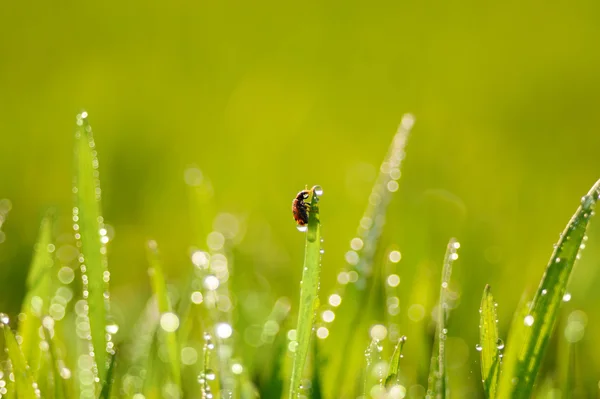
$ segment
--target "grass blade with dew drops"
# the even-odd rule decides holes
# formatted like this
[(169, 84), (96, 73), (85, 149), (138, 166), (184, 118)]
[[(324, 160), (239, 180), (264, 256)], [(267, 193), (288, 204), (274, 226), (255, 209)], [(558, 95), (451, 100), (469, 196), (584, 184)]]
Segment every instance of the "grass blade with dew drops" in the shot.
[(298, 319), (296, 331), (297, 333), (297, 344), (294, 355), (290, 385), (289, 398), (295, 398), (299, 391), (300, 383), (305, 367), (306, 362), (310, 347), (310, 341), (314, 323), (315, 315), (318, 305), (318, 297), (319, 279), (321, 263), (321, 233), (319, 209), (319, 196), (322, 192), (321, 186), (314, 186), (310, 191), (310, 208), (308, 226), (306, 234), (305, 254), (303, 271), (301, 284)]
[(39, 334), (42, 315), (47, 313), (50, 300), (50, 291), (52, 280), (51, 271), (54, 263), (53, 258), (54, 245), (52, 241), (52, 233), (54, 216), (51, 210), (42, 220), (32, 260), (26, 281), (27, 293), (22, 305), (18, 334), (23, 338), (21, 348), (30, 367), (34, 379), (39, 370), (41, 356), (40, 347), (41, 338)]
[(452, 270), (453, 262), (458, 258), (457, 249), (461, 246), (453, 237), (448, 243), (443, 266), (439, 302), (437, 308), (437, 324), (428, 382), (427, 396), (430, 398), (442, 399), (447, 396), (447, 383), (445, 351), (445, 343), (447, 335), (447, 331), (446, 324), (449, 312), (448, 304), (449, 302), (449, 286)]
[(179, 319), (175, 313), (173, 313), (171, 303), (168, 294), (164, 275), (160, 259), (159, 260), (157, 245), (155, 241), (149, 241), (147, 244), (148, 255), (150, 266), (148, 273), (151, 279), (152, 289), (155, 296), (160, 314), (160, 326), (165, 338), (167, 347), (167, 352), (169, 360), (170, 374), (172, 381), (178, 388), (181, 393), (181, 374), (179, 354), (179, 349), (176, 330), (179, 328)]
[(579, 258), (589, 222), (600, 194), (600, 179), (581, 200), (580, 205), (562, 233), (554, 250), (536, 293), (526, 315), (522, 320), (526, 331), (514, 358), (505, 360), (510, 362), (509, 369), (505, 368), (502, 374), (499, 391), (499, 397), (524, 398), (530, 397), (542, 360), (547, 345), (558, 318), (560, 306), (566, 293), (567, 286), (575, 261)]
[[(397, 131), (393, 138), (379, 170), (379, 174), (370, 194), (368, 204), (360, 221), (356, 236), (351, 241), (351, 248), (346, 254), (346, 265), (338, 275), (338, 282), (333, 294), (338, 298), (342, 298), (339, 311), (348, 314), (346, 318), (337, 318), (337, 321), (331, 324), (331, 333), (328, 339), (339, 341), (348, 352), (362, 344), (352, 333), (354, 326), (360, 324), (364, 303), (367, 299), (368, 284), (372, 276), (372, 266), (386, 219), (387, 209), (393, 195), (397, 191), (399, 186), (398, 181), (401, 176), (400, 168), (405, 155), (405, 147), (415, 119), (412, 114), (405, 114), (402, 119)], [(353, 386), (350, 382), (350, 378), (354, 378), (354, 371), (361, 367), (359, 363), (348, 363), (348, 356), (337, 356), (332, 353), (327, 353), (325, 346), (322, 351), (325, 358), (329, 355), (332, 360), (324, 378), (325, 390), (329, 396), (337, 398), (349, 393)], [(329, 305), (325, 303), (319, 313), (324, 314)]]
[(389, 368), (387, 376), (385, 380), (385, 386), (389, 388), (391, 386), (400, 382), (398, 381), (400, 370), (400, 360), (402, 357), (402, 351), (407, 339), (406, 335), (399, 338), (399, 339), (394, 349), (394, 351), (390, 360)]
[(504, 345), (499, 339), (497, 320), (496, 304), (491, 293), (490, 285), (486, 285), (483, 294), (480, 311), (480, 343), (477, 348), (481, 353), (481, 371), (485, 392), (488, 399), (492, 399), (496, 398), (498, 381), (500, 370), (500, 350)]
[(54, 392), (54, 398), (58, 399), (71, 397), (73, 395), (69, 395), (69, 389), (66, 379), (71, 377), (70, 372), (68, 370), (69, 375), (65, 374), (65, 368), (61, 366), (61, 360), (58, 356), (55, 339), (54, 323), (50, 316), (45, 316), (43, 323), (43, 331), (47, 345), (50, 358), (51, 363), (52, 361), (51, 373), (53, 374)]
[(115, 366), (116, 368), (116, 353), (111, 355), (109, 367), (107, 373), (106, 379), (102, 387), (99, 397), (99, 399), (109, 399), (111, 396), (111, 390), (113, 385)]
[(365, 361), (364, 380), (363, 391), (362, 393), (363, 397), (379, 397), (383, 395), (385, 391), (384, 380), (384, 372), (387, 371), (387, 367), (381, 367), (385, 364), (382, 360), (382, 355), (383, 347), (379, 339), (373, 338), (367, 347), (364, 353)]
[(27, 365), (25, 357), (10, 327), (8, 318), (5, 314), (0, 314), (0, 328), (4, 330), (4, 338), (5, 348), (8, 353), (9, 358), (12, 364), (14, 379), (16, 388), (17, 398), (22, 399), (35, 399), (40, 397), (39, 392), (36, 392), (36, 385)]
[(101, 384), (105, 381), (108, 360), (106, 329), (107, 313), (109, 304), (108, 297), (108, 274), (105, 242), (106, 236), (100, 205), (101, 194), (98, 170), (98, 160), (91, 128), (88, 122), (88, 116), (87, 111), (77, 115), (77, 126), (75, 138), (76, 169), (75, 184), (73, 189), (76, 205), (73, 210), (73, 226), (77, 243), (81, 251), (80, 259), (83, 283), (83, 297), (87, 302), (91, 339), (98, 376)]

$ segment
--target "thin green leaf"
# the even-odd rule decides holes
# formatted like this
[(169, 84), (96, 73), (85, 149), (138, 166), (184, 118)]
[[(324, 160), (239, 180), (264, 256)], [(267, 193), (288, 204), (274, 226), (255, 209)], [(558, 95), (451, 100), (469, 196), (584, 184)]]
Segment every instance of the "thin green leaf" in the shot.
[(77, 116), (76, 145), (76, 159), (75, 200), (76, 206), (73, 211), (75, 235), (81, 246), (82, 261), (81, 265), (84, 278), (84, 296), (87, 300), (91, 335), (95, 361), (97, 366), (99, 378), (102, 384), (105, 379), (107, 368), (106, 334), (105, 330), (106, 326), (108, 301), (104, 296), (108, 289), (105, 279), (105, 273), (107, 269), (106, 248), (102, 241), (104, 237), (101, 233), (104, 229), (100, 203), (100, 184), (98, 176), (98, 163), (92, 131), (87, 119), (87, 112), (83, 112)]
[(524, 398), (530, 397), (547, 345), (558, 318), (559, 311), (575, 261), (579, 258), (581, 244), (585, 237), (587, 228), (600, 194), (600, 179), (582, 199), (580, 205), (563, 232), (554, 250), (537, 291), (526, 315), (519, 324), (525, 325), (526, 332), (522, 334), (522, 341), (517, 350), (518, 354), (511, 365), (510, 374), (504, 371), (499, 390), (499, 397)]
[(374, 392), (385, 392), (383, 377), (378, 370), (382, 361), (382, 352), (383, 348), (379, 339), (372, 338), (364, 353), (365, 366), (363, 374), (363, 380), (362, 397), (379, 396), (377, 395), (373, 395)]
[(32, 260), (26, 281), (27, 293), (22, 305), (18, 334), (23, 338), (21, 348), (30, 367), (34, 379), (39, 371), (41, 358), (39, 329), (41, 325), (41, 316), (47, 313), (50, 300), (50, 289), (52, 281), (51, 274), (53, 263), (52, 252), (54, 248), (52, 241), (53, 215), (49, 212), (42, 220)]
[(320, 187), (315, 185), (310, 191), (310, 208), (308, 226), (308, 230), (306, 234), (306, 240), (304, 264), (300, 294), (299, 310), (297, 326), (297, 345), (294, 356), (290, 386), (289, 397), (294, 398), (298, 393), (300, 383), (305, 367), (306, 361), (310, 347), (310, 342), (315, 316), (315, 312), (318, 307), (318, 292), (321, 257), (321, 235), (318, 203), (319, 199), (316, 191), (319, 191)]
[[(352, 331), (361, 323), (368, 298), (369, 289), (372, 284), (373, 266), (380, 238), (384, 228), (388, 207), (395, 192), (397, 192), (401, 165), (405, 157), (405, 149), (415, 118), (410, 114), (405, 114), (402, 119), (379, 169), (379, 174), (373, 186), (367, 206), (360, 221), (356, 234), (359, 245), (350, 248), (345, 266), (340, 273), (341, 277), (355, 272), (358, 277), (355, 284), (337, 284), (333, 292), (344, 298), (336, 313), (349, 315), (343, 318), (338, 318), (331, 324), (328, 340), (336, 340), (345, 350), (344, 356), (334, 353), (328, 353), (327, 348), (323, 348), (323, 356), (329, 356), (330, 364), (324, 378), (324, 390), (333, 398), (353, 395), (355, 386), (353, 380), (361, 365), (360, 358), (352, 356), (353, 350), (363, 345), (361, 337)], [(320, 313), (328, 309), (325, 302)]]
[(492, 296), (490, 286), (486, 285), (483, 294), (480, 311), (480, 339), (481, 361), (481, 370), (486, 396), (490, 399), (496, 398), (499, 373), (499, 365), (500, 359), (499, 344), (501, 344), (498, 333), (497, 320), (496, 305)]
[(113, 383), (113, 376), (116, 363), (116, 353), (111, 356), (110, 364), (107, 373), (106, 380), (102, 387), (99, 397), (99, 399), (109, 399), (111, 395), (111, 390)]
[(427, 393), (429, 398), (444, 399), (447, 395), (447, 377), (445, 363), (445, 345), (447, 333), (446, 324), (449, 312), (449, 286), (453, 262), (458, 258), (457, 249), (461, 246), (453, 237), (448, 243), (443, 266), (439, 301), (437, 311), (437, 323), (430, 369), (429, 382)]
[(176, 331), (179, 321), (178, 317), (173, 313), (171, 304), (166, 287), (165, 279), (161, 263), (158, 256), (157, 246), (155, 241), (150, 241), (147, 246), (150, 266), (148, 270), (151, 279), (152, 289), (157, 301), (158, 309), (161, 315), (161, 331), (164, 335), (166, 341), (172, 382), (178, 386), (181, 393), (181, 375), (179, 355), (179, 346)]
[(400, 360), (402, 357), (402, 350), (407, 339), (406, 335), (399, 338), (398, 342), (395, 347), (394, 351), (390, 360), (390, 364), (387, 377), (386, 376), (385, 384), (388, 388), (392, 385), (400, 382), (398, 381), (400, 370)]
[(57, 399), (65, 398), (69, 397), (67, 384), (63, 376), (65, 372), (61, 366), (61, 362), (57, 353), (53, 336), (55, 333), (53, 328), (49, 328), (53, 323), (50, 324), (45, 321), (43, 330), (46, 342), (48, 346), (48, 350), (52, 364), (49, 372), (51, 372), (53, 376), (54, 392), (54, 398)]
[(40, 396), (35, 394), (34, 380), (30, 372), (29, 372), (25, 357), (9, 325), (6, 325), (3, 320), (1, 323), (0, 321), (0, 326), (4, 331), (5, 345), (12, 364), (12, 369), (15, 379), (17, 398), (22, 399), (36, 399)]
[(313, 362), (312, 377), (310, 395), (310, 399), (323, 399), (321, 372), (322, 364), (319, 352), (319, 346), (317, 342), (313, 339)]

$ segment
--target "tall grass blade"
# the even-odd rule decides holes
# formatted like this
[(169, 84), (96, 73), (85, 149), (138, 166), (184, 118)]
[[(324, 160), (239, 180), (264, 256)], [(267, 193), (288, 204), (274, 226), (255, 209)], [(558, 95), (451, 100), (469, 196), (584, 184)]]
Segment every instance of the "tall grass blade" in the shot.
[(75, 149), (76, 157), (76, 173), (74, 191), (76, 205), (73, 210), (75, 236), (81, 249), (81, 267), (83, 283), (83, 296), (88, 305), (88, 313), (92, 346), (99, 379), (102, 384), (105, 380), (107, 368), (107, 351), (106, 326), (108, 302), (108, 276), (105, 241), (106, 235), (100, 205), (101, 194), (98, 170), (98, 161), (92, 131), (87, 119), (87, 112), (83, 112), (77, 116), (77, 124)]
[(52, 240), (53, 217), (50, 211), (42, 220), (38, 237), (35, 247), (34, 253), (26, 281), (27, 293), (22, 305), (18, 334), (23, 338), (21, 348), (34, 378), (36, 377), (39, 370), (41, 356), (39, 331), (41, 324), (41, 317), (48, 312), (50, 297), (50, 290), (52, 282), (51, 272), (53, 265), (53, 255), (54, 247)]
[(319, 351), (319, 345), (315, 342), (313, 342), (313, 365), (311, 386), (310, 395), (310, 399), (322, 399), (323, 397), (322, 387), (321, 372), (322, 365), (320, 356)]
[(580, 256), (581, 244), (585, 240), (587, 228), (600, 194), (600, 179), (581, 200), (581, 204), (565, 228), (554, 250), (536, 293), (526, 315), (521, 322), (527, 331), (523, 335), (521, 344), (517, 351), (518, 355), (515, 359), (511, 359), (510, 374), (504, 371), (499, 390), (499, 397), (524, 398), (530, 397), (541, 363), (547, 345), (558, 318), (560, 306), (566, 293), (567, 284), (575, 262)]
[(297, 326), (297, 345), (294, 354), (290, 386), (289, 397), (294, 398), (298, 395), (300, 383), (305, 367), (306, 362), (310, 347), (310, 341), (316, 312), (318, 305), (318, 294), (321, 257), (321, 236), (319, 210), (319, 197), (317, 193), (321, 190), (319, 186), (314, 186), (310, 191), (310, 208), (308, 226), (308, 230), (306, 234), (305, 254), (303, 272), (300, 293), (299, 310)]
[(8, 319), (3, 313), (0, 317), (0, 326), (4, 331), (4, 339), (7, 352), (12, 365), (17, 396), (18, 399), (35, 399), (39, 398), (39, 394), (34, 386), (35, 382), (28, 368), (25, 357), (8, 323)]
[(400, 372), (400, 360), (402, 357), (402, 351), (407, 339), (406, 336), (402, 336), (398, 341), (396, 345), (393, 353), (391, 358), (389, 367), (388, 374), (385, 381), (385, 386), (389, 388), (392, 385), (399, 383), (398, 379)]
[(153, 292), (155, 296), (160, 314), (160, 323), (161, 331), (164, 335), (166, 342), (169, 361), (170, 373), (172, 381), (178, 387), (181, 393), (181, 374), (179, 354), (179, 348), (176, 331), (179, 326), (179, 320), (177, 316), (173, 311), (166, 287), (165, 279), (161, 263), (158, 254), (157, 246), (155, 241), (149, 241), (147, 246), (150, 266), (148, 271), (151, 281)]
[(448, 244), (443, 265), (439, 302), (437, 308), (437, 324), (429, 376), (427, 394), (429, 398), (444, 399), (447, 395), (447, 381), (445, 351), (445, 345), (447, 334), (446, 324), (449, 312), (449, 296), (450, 292), (449, 287), (453, 262), (458, 258), (457, 249), (461, 246), (453, 237)]
[(116, 364), (116, 353), (111, 356), (111, 360), (107, 372), (106, 380), (103, 385), (98, 399), (109, 399), (111, 395), (111, 391), (113, 383), (114, 377), (114, 372)]
[[(405, 147), (414, 122), (414, 116), (410, 114), (405, 114), (380, 167), (379, 174), (370, 194), (368, 204), (358, 226), (356, 236), (351, 242), (351, 248), (346, 254), (346, 265), (338, 275), (338, 283), (335, 288), (333, 294), (342, 298), (341, 305), (336, 311), (347, 315), (344, 319), (339, 318), (332, 325), (329, 339), (341, 342), (341, 347), (346, 348), (347, 356), (337, 356), (333, 354), (325, 353), (331, 355), (330, 375), (323, 380), (327, 384), (326, 391), (330, 393), (331, 397), (339, 397), (349, 394), (354, 389), (350, 379), (355, 377), (354, 373), (361, 363), (353, 363), (354, 358), (350, 355), (354, 349), (363, 343), (352, 334), (353, 328), (361, 322), (364, 307), (368, 297), (369, 286), (372, 280), (373, 264), (378, 247), (378, 243), (384, 228), (388, 206), (399, 186), (398, 181), (401, 176), (400, 168), (405, 156)], [(326, 310), (331, 310), (326, 302), (319, 313), (323, 315)], [(354, 275), (358, 278), (348, 278)]]
[(496, 398), (497, 392), (497, 387), (500, 369), (500, 350), (504, 345), (499, 339), (496, 306), (492, 295), (490, 286), (486, 285), (483, 294), (480, 311), (480, 345), (477, 349), (481, 351), (481, 370), (485, 393), (488, 399), (492, 399)]
[(67, 383), (65, 377), (71, 377), (70, 372), (66, 370), (61, 360), (58, 355), (54, 337), (55, 333), (53, 327), (54, 323), (50, 316), (45, 316), (43, 331), (44, 332), (45, 340), (48, 346), (48, 350), (52, 364), (52, 366), (49, 371), (53, 376), (54, 392), (54, 398), (57, 399), (66, 398), (70, 397)]

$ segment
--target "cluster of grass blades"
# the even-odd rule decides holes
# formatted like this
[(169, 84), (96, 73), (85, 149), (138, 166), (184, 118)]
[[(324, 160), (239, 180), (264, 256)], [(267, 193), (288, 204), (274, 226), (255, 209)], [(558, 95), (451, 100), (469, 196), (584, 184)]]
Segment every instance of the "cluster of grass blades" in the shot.
[[(400, 334), (396, 317), (399, 304), (396, 290), (399, 280), (395, 267), (401, 255), (394, 247), (381, 250), (380, 245), (387, 207), (398, 186), (405, 145), (414, 121), (411, 115), (405, 116), (381, 167), (366, 210), (345, 257), (346, 266), (340, 271), (334, 291), (321, 303), (319, 297), (322, 244), (320, 200), (324, 190), (318, 185), (309, 189), (309, 216), (305, 238), (305, 254), (296, 323), (287, 333), (283, 328), (290, 312), (289, 300), (282, 298), (276, 301), (262, 328), (260, 350), (270, 356), (267, 360), (245, 360), (235, 323), (234, 296), (229, 282), (233, 274), (230, 236), (211, 227), (214, 215), (209, 186), (195, 168), (186, 173), (198, 228), (191, 254), (192, 269), (182, 299), (175, 295), (161, 262), (156, 241), (148, 241), (147, 249), (152, 296), (128, 336), (115, 341), (113, 337), (120, 329), (112, 319), (108, 286), (110, 278), (106, 253), (108, 230), (101, 215), (98, 158), (86, 112), (77, 115), (73, 226), (75, 255), (73, 263), (80, 268), (81, 292), (72, 293), (73, 270), (56, 261), (53, 211), (44, 216), (26, 282), (27, 292), (17, 322), (0, 313), (0, 325), (7, 356), (0, 369), (0, 398), (52, 398), (175, 398), (186, 397), (235, 399), (270, 398), (344, 398), (348, 397), (400, 399), (406, 397), (410, 379), (402, 367), (403, 349), (408, 337)], [(485, 287), (481, 301), (478, 351), (481, 357), (482, 393), (488, 398), (527, 398), (535, 394), (534, 388), (551, 335), (558, 322), (561, 302), (568, 300), (567, 284), (586, 237), (586, 231), (600, 193), (600, 180), (590, 190), (561, 235), (533, 300), (524, 299), (515, 313), (505, 345), (499, 334), (497, 309), (490, 286)], [(432, 313), (435, 326), (426, 398), (452, 397), (446, 363), (446, 350), (452, 295), (449, 282), (460, 243), (450, 239), (442, 265), (439, 299)], [(362, 319), (365, 308), (372, 307), (383, 290), (390, 312), (377, 324)], [(346, 352), (336, 356), (329, 351), (328, 340), (337, 339)], [(567, 375), (565, 392), (569, 393), (576, 382), (571, 366)], [(359, 347), (365, 356), (351, 356)], [(385, 252), (384, 261), (378, 261), (378, 251)], [(574, 362), (574, 352), (570, 347), (569, 364)]]

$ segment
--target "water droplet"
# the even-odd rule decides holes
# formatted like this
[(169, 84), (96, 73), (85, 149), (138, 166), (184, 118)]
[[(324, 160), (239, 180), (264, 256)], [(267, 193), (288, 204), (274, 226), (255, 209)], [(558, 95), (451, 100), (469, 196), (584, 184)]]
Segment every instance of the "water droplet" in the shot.
[(313, 187), (314, 193), (319, 197), (323, 195), (323, 188), (319, 185), (317, 185)]
[(214, 381), (216, 377), (216, 375), (214, 371), (211, 370), (213, 369), (206, 369), (205, 374), (205, 378), (210, 381)]
[(107, 324), (105, 328), (105, 331), (110, 334), (114, 335), (115, 334), (119, 331), (119, 327), (117, 324), (113, 323), (111, 324)]
[(209, 290), (213, 291), (215, 290), (219, 287), (220, 283), (217, 277), (213, 275), (208, 275), (204, 280), (204, 286)]
[(161, 328), (167, 332), (173, 332), (177, 330), (179, 326), (179, 319), (177, 315), (171, 312), (167, 312), (162, 314), (160, 320), (160, 324)]
[(340, 305), (342, 300), (341, 296), (337, 294), (333, 294), (329, 297), (328, 301), (331, 306), (336, 307)]
[(235, 374), (238, 375), (242, 374), (243, 370), (243, 366), (242, 365), (238, 363), (233, 363), (231, 367), (231, 371)]
[(569, 302), (571, 299), (571, 294), (569, 293), (565, 293), (563, 296), (562, 300), (565, 302)]
[(542, 297), (543, 296), (547, 294), (547, 290), (545, 289), (544, 288), (541, 292)]
[(402, 257), (400, 252), (396, 250), (389, 252), (389, 257), (390, 262), (394, 263), (398, 263), (401, 259), (401, 257)]
[(203, 299), (203, 297), (202, 293), (198, 291), (194, 291), (191, 295), (191, 300), (194, 304), (198, 304), (202, 303)]
[(10, 320), (7, 314), (3, 313), (0, 313), (0, 323), (3, 324), (9, 324), (10, 322)]
[(218, 323), (216, 327), (216, 334), (219, 338), (224, 339), (231, 337), (233, 330), (230, 324), (226, 323)]
[[(329, 330), (325, 327), (322, 326), (317, 329), (316, 334), (319, 339), (323, 339), (327, 338), (329, 334)], [(293, 342), (295, 342), (294, 340)]]
[(333, 322), (333, 321), (335, 318), (335, 313), (331, 310), (325, 310), (322, 314), (322, 320), (328, 323)]
[(297, 230), (301, 232), (306, 232), (308, 230), (308, 226), (306, 225), (297, 225)]
[(388, 332), (386, 327), (384, 325), (380, 324), (376, 324), (371, 327), (370, 331), (370, 335), (372, 339), (381, 341), (382, 340), (386, 338)]
[(502, 350), (505, 346), (505, 345), (502, 339), (499, 338), (496, 343), (496, 345), (498, 350)]
[(388, 285), (391, 287), (397, 287), (400, 283), (400, 278), (399, 276), (395, 274), (392, 274), (388, 276), (387, 280), (386, 280)]
[(482, 352), (482, 346), (480, 344), (476, 344), (475, 349), (480, 352), (481, 350)]
[(530, 326), (532, 326), (534, 323), (534, 317), (531, 315), (527, 315), (524, 319), (524, 321), (525, 325)]

